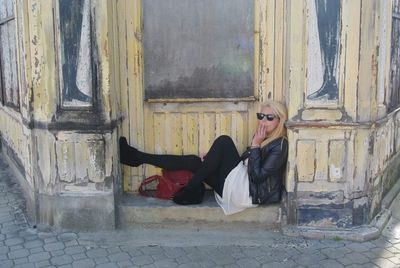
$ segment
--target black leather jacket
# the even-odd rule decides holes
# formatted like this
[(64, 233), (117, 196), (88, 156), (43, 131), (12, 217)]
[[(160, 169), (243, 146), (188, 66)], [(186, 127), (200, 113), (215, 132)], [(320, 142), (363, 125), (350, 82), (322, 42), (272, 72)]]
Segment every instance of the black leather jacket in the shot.
[(279, 202), (281, 197), (283, 182), (283, 177), (286, 166), (288, 150), (288, 144), (287, 139), (282, 137), (274, 140), (262, 148), (258, 148), (250, 149), (250, 153), (248, 161), (249, 189), (253, 204), (267, 204)]

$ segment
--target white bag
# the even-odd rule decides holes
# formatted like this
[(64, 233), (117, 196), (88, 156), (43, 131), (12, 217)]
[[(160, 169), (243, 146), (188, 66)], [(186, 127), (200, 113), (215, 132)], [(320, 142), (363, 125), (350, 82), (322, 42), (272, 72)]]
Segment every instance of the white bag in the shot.
[(228, 175), (225, 181), (223, 189), (223, 197), (220, 197), (218, 193), (215, 192), (215, 197), (217, 202), (221, 207), (226, 215), (231, 215), (238, 212), (242, 211), (247, 208), (256, 207), (256, 204), (252, 204), (252, 200), (249, 193), (249, 180), (247, 170), (247, 160), (244, 164), (241, 160), (240, 162)]

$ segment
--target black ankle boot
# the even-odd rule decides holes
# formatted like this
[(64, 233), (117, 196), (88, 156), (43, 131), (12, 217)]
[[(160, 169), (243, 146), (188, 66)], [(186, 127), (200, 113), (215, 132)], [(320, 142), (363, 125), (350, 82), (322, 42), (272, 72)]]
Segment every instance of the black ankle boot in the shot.
[(120, 156), (120, 162), (123, 164), (131, 166), (136, 167), (142, 164), (142, 163), (138, 158), (138, 152), (139, 152), (136, 148), (129, 146), (126, 138), (125, 137), (121, 137), (119, 138)]
[(194, 188), (188, 188), (186, 187), (182, 189), (177, 193), (175, 195), (173, 198), (173, 202), (180, 205), (186, 205), (199, 204), (202, 202), (205, 192), (205, 186), (202, 182), (200, 185)]
[(321, 88), (317, 91), (307, 96), (307, 99), (312, 100), (320, 100), (324, 99), (329, 100), (334, 100), (338, 98), (338, 88), (336, 82), (333, 80), (327, 80), (329, 81), (325, 81)]

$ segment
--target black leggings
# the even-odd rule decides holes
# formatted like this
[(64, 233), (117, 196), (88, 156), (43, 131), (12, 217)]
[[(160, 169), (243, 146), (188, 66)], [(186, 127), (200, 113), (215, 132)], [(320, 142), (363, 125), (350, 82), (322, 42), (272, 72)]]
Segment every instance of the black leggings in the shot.
[(180, 156), (176, 155), (163, 155), (149, 154), (140, 152), (140, 157), (143, 163), (149, 164), (169, 170), (191, 170), (194, 174), (192, 179), (187, 186), (187, 188), (193, 188), (198, 186), (203, 182), (204, 182), (211, 186), (221, 197), (225, 179), (230, 172), (240, 161), (240, 157), (235, 145), (231, 138), (228, 136), (224, 135), (217, 138), (213, 143), (210, 149), (202, 162), (200, 157), (193, 155), (184, 155)]

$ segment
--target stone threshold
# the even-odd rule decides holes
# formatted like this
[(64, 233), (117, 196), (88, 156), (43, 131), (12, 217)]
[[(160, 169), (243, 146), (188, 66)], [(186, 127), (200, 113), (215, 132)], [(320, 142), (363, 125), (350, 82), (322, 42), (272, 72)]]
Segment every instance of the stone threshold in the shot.
[(274, 229), (279, 229), (281, 218), (281, 213), (280, 204), (261, 206), (254, 208), (250, 208), (238, 213), (228, 216), (223, 213), (223, 211), (216, 202), (212, 191), (207, 191), (202, 204), (184, 206), (178, 205), (169, 200), (165, 200), (149, 197), (144, 197), (137, 194), (125, 193), (117, 206), (117, 226), (122, 229), (129, 228), (133, 228), (144, 225), (148, 226), (150, 225), (159, 227), (162, 226), (168, 227), (175, 226), (185, 226), (196, 225), (196, 226), (217, 228), (221, 227), (244, 226), (251, 226), (259, 228)]
[(368, 225), (359, 226), (351, 228), (335, 229), (322, 228), (288, 225), (282, 224), (281, 229), (282, 233), (288, 236), (300, 237), (316, 239), (349, 240), (359, 242), (363, 242), (376, 239), (380, 236), (383, 230), (391, 218), (393, 206), (395, 205), (393, 201), (400, 195), (400, 178), (397, 182), (386, 195), (382, 201), (381, 210)]

